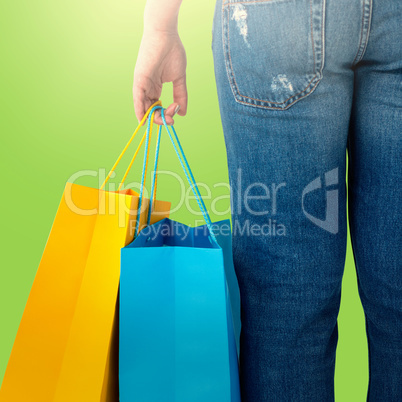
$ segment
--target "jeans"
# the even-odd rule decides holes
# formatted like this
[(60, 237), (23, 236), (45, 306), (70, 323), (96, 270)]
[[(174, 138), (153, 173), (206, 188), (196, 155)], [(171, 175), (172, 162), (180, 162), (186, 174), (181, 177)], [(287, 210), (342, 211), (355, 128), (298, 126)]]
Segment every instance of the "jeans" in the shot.
[(234, 260), (241, 296), (240, 376), (243, 402), (333, 401), (335, 355), (338, 336), (337, 325), (347, 241), (347, 194), (350, 231), (358, 281), (359, 294), (364, 309), (369, 350), (369, 401), (402, 401), (402, 241), (401, 237), (402, 121), (402, 0), (217, 0), (214, 17), (212, 43), (216, 82), (227, 153), (231, 194)]

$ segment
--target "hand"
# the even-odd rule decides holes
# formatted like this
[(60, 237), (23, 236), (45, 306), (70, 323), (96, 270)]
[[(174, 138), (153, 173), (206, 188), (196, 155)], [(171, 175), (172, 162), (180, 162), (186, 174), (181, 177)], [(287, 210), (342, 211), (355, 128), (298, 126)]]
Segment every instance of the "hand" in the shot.
[[(161, 97), (163, 83), (168, 82), (173, 82), (173, 96), (174, 102), (166, 108), (165, 115), (166, 122), (170, 125), (174, 123), (173, 117), (176, 112), (183, 117), (187, 111), (187, 102), (188, 100), (186, 82), (186, 55), (184, 47), (177, 32), (173, 33), (167, 32), (153, 32), (150, 34), (144, 34), (141, 44), (135, 68), (133, 90), (133, 98), (136, 117), (140, 121), (150, 106)], [(155, 124), (163, 124), (160, 111), (159, 109), (155, 114)]]

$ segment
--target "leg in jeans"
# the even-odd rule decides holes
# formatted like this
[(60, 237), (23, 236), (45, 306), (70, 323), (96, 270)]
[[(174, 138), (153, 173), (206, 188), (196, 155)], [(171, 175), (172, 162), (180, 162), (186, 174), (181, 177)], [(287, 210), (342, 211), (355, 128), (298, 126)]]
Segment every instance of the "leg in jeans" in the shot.
[[(218, 0), (214, 20), (213, 49), (217, 87), (227, 150), (232, 197), (234, 260), (242, 297), (241, 380), (243, 401), (330, 401), (334, 399), (333, 381), (337, 335), (337, 319), (346, 246), (346, 214), (345, 157), (352, 106), (355, 114), (354, 74), (366, 51), (372, 7), (370, 0), (308, 0), (224, 1)], [(358, 129), (351, 130), (357, 142)], [(387, 151), (390, 143), (383, 142), (383, 148)], [(384, 167), (392, 165), (395, 173), (395, 163), (387, 162)], [(396, 269), (397, 259), (395, 253), (392, 259)], [(396, 299), (389, 302), (396, 308)], [(393, 333), (394, 347), (398, 346)], [(367, 180), (375, 180), (377, 173)], [(368, 215), (367, 208), (360, 213)]]
[(365, 311), (369, 353), (369, 364), (370, 372), (368, 401), (402, 401), (402, 239), (400, 226), (402, 221), (401, 201), (402, 163), (402, 81), (401, 77), (402, 67), (401, 29), (402, 5), (401, 1), (374, 0), (373, 4), (370, 34), (365, 55), (355, 66), (355, 88), (348, 146), (350, 164), (348, 181), (349, 189), (349, 210), (351, 237), (358, 277), (359, 294)]

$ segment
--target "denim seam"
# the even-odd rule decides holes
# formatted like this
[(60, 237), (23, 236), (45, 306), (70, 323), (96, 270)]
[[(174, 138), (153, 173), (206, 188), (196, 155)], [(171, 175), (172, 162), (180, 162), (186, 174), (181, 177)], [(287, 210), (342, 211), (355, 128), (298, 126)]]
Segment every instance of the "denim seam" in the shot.
[[(315, 73), (313, 77), (304, 89), (293, 95), (281, 102), (272, 101), (257, 99), (241, 94), (236, 81), (233, 68), (230, 49), (230, 38), (229, 23), (225, 24), (225, 12), (228, 13), (227, 19), (229, 20), (230, 14), (230, 6), (235, 5), (240, 3), (223, 2), (222, 7), (222, 38), (224, 57), (228, 56), (229, 62), (225, 61), (227, 73), (231, 89), (236, 102), (241, 104), (253, 106), (266, 109), (285, 110), (298, 101), (304, 98), (313, 92), (321, 80), (324, 63), (324, 56), (325, 40), (324, 36), (325, 16), (325, 6), (326, 0), (322, 0), (321, 23), (321, 56), (320, 65), (317, 67), (316, 52), (316, 45), (314, 37), (313, 20), (313, 0), (310, 0), (310, 13), (311, 35), (313, 55), (313, 62)], [(246, 4), (259, 3), (266, 3), (274, 0), (258, 0), (250, 2), (241, 2)], [(275, 104), (283, 106), (271, 106)], [(260, 105), (254, 102), (260, 102)], [(251, 102), (247, 100), (256, 101)]]
[(326, 1), (328, 0), (323, 0), (322, 5), (322, 16), (321, 37), (321, 57), (320, 76), (321, 78), (320, 81), (323, 77), (323, 71), (325, 63), (325, 37), (326, 17)]
[(352, 66), (358, 63), (363, 57), (365, 53), (367, 46), (370, 28), (371, 24), (372, 6), (372, 0), (363, 0), (362, 18), (361, 25), (360, 39), (357, 53), (352, 63)]
[(223, 51), (223, 55), (225, 67), (227, 74), (228, 79), (232, 93), (237, 102), (237, 98), (231, 80), (230, 72), (227, 66), (226, 58), (225, 53), (226, 55), (225, 36), (225, 29), (224, 18), (225, 8), (225, 4), (224, 2), (222, 3), (221, 18), (222, 43)]
[(314, 38), (313, 21), (313, 14), (312, 5), (312, 1), (310, 0), (310, 23), (311, 33), (312, 43), (313, 57), (313, 61), (314, 69), (316, 69), (316, 60), (315, 49)]

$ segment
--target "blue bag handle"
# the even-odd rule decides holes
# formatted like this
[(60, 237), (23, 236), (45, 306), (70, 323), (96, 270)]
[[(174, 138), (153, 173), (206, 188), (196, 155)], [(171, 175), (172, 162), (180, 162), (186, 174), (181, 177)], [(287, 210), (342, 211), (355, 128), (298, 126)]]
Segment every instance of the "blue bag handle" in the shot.
[[(162, 106), (155, 106), (149, 111), (148, 116), (150, 116), (148, 119), (147, 131), (146, 132), (145, 149), (141, 181), (139, 200), (137, 213), (136, 228), (135, 226), (134, 238), (136, 238), (138, 234), (139, 230), (140, 215), (142, 206), (142, 202), (144, 189), (146, 173), (147, 165), (147, 150), (148, 150), (151, 131), (151, 123), (153, 119), (154, 112), (158, 109), (162, 109)], [(152, 187), (154, 193), (154, 189), (155, 173), (158, 161), (159, 153), (159, 148), (161, 129), (161, 125), (158, 132), (158, 136), (157, 149), (155, 155), (154, 173), (152, 183)], [(151, 209), (149, 208), (148, 220), (147, 224), (149, 224), (150, 217), (150, 213)], [(150, 200), (150, 208), (152, 205)], [(153, 192), (151, 195), (151, 200), (152, 198)]]
[[(212, 238), (216, 242), (216, 238), (214, 234), (210, 217), (197, 185), (195, 179), (185, 155), (175, 130), (173, 126), (171, 126), (173, 132), (173, 136), (166, 122), (164, 114), (164, 108), (160, 106), (155, 106), (150, 113), (151, 117), (154, 110), (161, 109), (161, 114), (162, 120), (183, 170), (201, 211)], [(147, 223), (149, 226), (152, 211), (152, 207), (155, 189), (156, 170), (158, 159), (160, 144), (160, 137), (162, 125), (159, 129), (155, 157), (155, 161), (152, 181), (150, 201), (148, 215)], [(135, 234), (135, 238), (137, 236), (139, 227), (139, 220), (142, 202), (143, 191), (146, 162), (146, 158), (144, 155), (143, 169), (140, 194)], [(150, 119), (149, 118), (145, 149), (147, 149), (149, 138)], [(175, 143), (175, 139), (177, 143), (177, 147)]]

